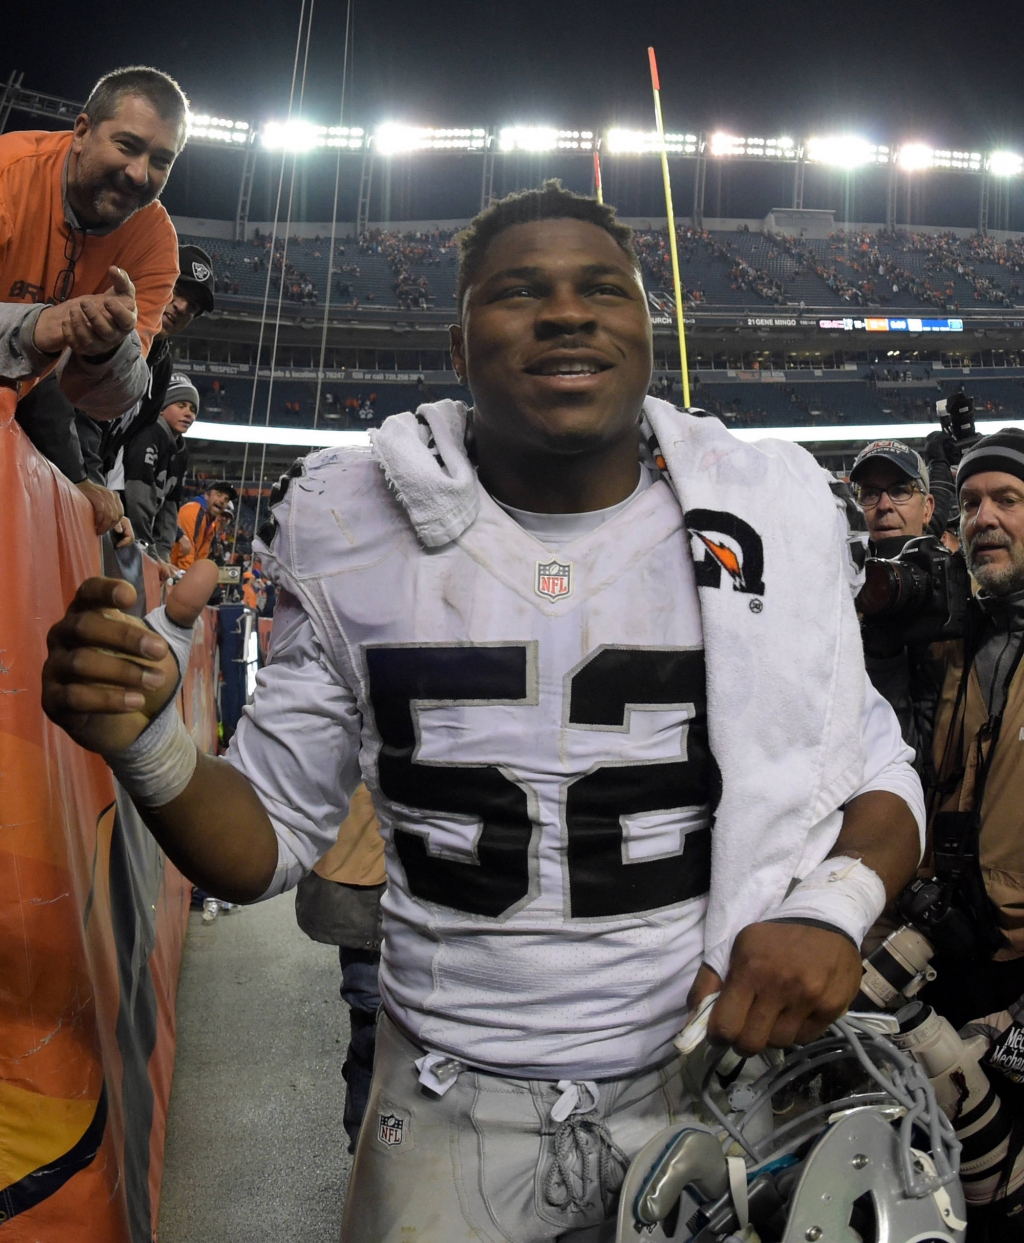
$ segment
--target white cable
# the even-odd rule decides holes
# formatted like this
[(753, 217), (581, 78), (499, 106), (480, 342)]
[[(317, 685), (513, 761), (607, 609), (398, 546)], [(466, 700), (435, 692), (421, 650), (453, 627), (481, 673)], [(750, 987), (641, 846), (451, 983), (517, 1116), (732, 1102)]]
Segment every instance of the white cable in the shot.
[[(282, 256), (281, 279), (279, 285), (273, 340), (270, 359), (270, 374), (268, 383), (265, 425), (269, 427), (274, 383), (276, 377), (277, 355), (280, 331), (286, 273), (287, 259), (298, 155), (297, 150), (293, 155)], [(315, 0), (309, 0), (309, 11), (306, 29), (304, 58), (299, 93), (299, 109), (301, 113), (304, 97)], [(254, 539), (259, 529), (259, 517), (262, 499), (262, 490), (265, 476), (266, 446), (265, 441), (261, 453), (260, 471), (256, 489), (256, 504), (253, 527)]]
[(730, 1193), (740, 1230), (744, 1231), (749, 1223), (749, 1213), (747, 1171), (746, 1163), (742, 1156), (726, 1156)]
[[(259, 329), (248, 420), (249, 427), (253, 423), (257, 389), (269, 300), (277, 233), (288, 149), (283, 146), (271, 238), (271, 242)], [(306, 0), (301, 0), (297, 38), (286, 120), (286, 125), (292, 121), (300, 51), (302, 45), (306, 6)], [(249, 446), (248, 441), (245, 447), (239, 485), (239, 500), (235, 520), (231, 552), (233, 557), (236, 549), (242, 510), (242, 499), (248, 466)], [(271, 386), (276, 359), (271, 357)], [(281, 300), (279, 295), (277, 320), (279, 325)], [(269, 425), (269, 399), (268, 395), (268, 410), (265, 422)], [(306, 55), (308, 59), (308, 28), (306, 38)], [(282, 290), (284, 274), (284, 256), (282, 262)], [(293, 153), (293, 187), (295, 157)], [(291, 200), (290, 196), (289, 203), (289, 223)], [(285, 245), (287, 250), (287, 228)]]
[[(318, 426), (319, 411), (325, 361), (331, 291), (335, 252), (342, 147), (339, 143), (337, 151), (328, 263), (321, 345), (314, 408), (313, 429)], [(346, 88), (352, 9), (352, 0), (348, 0), (347, 4), (340, 105), (338, 125), (339, 129), (344, 127)]]

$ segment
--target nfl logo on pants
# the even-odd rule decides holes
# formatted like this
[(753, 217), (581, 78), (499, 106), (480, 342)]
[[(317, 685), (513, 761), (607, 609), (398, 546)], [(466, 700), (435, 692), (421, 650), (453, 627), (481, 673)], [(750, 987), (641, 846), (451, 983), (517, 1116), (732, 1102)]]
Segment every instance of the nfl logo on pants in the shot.
[(538, 595), (552, 599), (557, 599), (568, 596), (572, 590), (572, 563), (561, 563), (556, 560), (546, 563), (538, 563), (535, 590)]
[(403, 1139), (404, 1120), (393, 1114), (380, 1113), (378, 1121), (378, 1139), (389, 1147), (401, 1144)]

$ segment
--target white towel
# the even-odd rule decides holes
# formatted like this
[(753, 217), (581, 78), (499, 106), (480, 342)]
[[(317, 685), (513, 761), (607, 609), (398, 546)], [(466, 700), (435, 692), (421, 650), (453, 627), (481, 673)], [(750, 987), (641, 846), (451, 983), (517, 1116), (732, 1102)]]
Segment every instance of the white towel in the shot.
[[(699, 586), (706, 661), (709, 742), (723, 781), (712, 837), (712, 881), (705, 933), (705, 959), (722, 974), (738, 931), (770, 913), (782, 900), (793, 878), (807, 873), (828, 854), (839, 828), (838, 808), (858, 789), (863, 777), (862, 715), (864, 698), (864, 667), (860, 634), (849, 584), (845, 518), (837, 506), (827, 475), (808, 452), (790, 443), (767, 439), (752, 444), (736, 439), (718, 419), (693, 417), (660, 400), (647, 399), (645, 413), (690, 530), (696, 560), (701, 561), (700, 525), (705, 539), (741, 560), (739, 579), (723, 570), (717, 586)], [(750, 567), (751, 537), (716, 530), (707, 511), (741, 519), (759, 537), (764, 565)], [(717, 559), (705, 544), (703, 561)]]
[(463, 403), (445, 400), (421, 407), (415, 413), (407, 412), (389, 417), (381, 428), (369, 431), (372, 446), (398, 499), (406, 510), (421, 542), (428, 548), (440, 547), (458, 537), (476, 518), (479, 506), (475, 472), (465, 450), (466, 407)]
[[(864, 667), (859, 631), (851, 594), (846, 521), (829, 487), (829, 478), (809, 453), (793, 444), (767, 439), (753, 444), (737, 440), (718, 419), (692, 415), (648, 397), (641, 431), (644, 453), (650, 452), (681, 504), (694, 547), (706, 654), (709, 742), (723, 781), (713, 832), (711, 888), (705, 933), (705, 961), (724, 974), (735, 935), (745, 926), (767, 916), (782, 901), (794, 877), (805, 875), (827, 855), (839, 830), (841, 805), (859, 788), (864, 767), (861, 721), (864, 696)], [(390, 483), (425, 546), (434, 548), (454, 539), (475, 519), (478, 506), (475, 476), (464, 447), (466, 406), (447, 400), (387, 419), (370, 437)]]

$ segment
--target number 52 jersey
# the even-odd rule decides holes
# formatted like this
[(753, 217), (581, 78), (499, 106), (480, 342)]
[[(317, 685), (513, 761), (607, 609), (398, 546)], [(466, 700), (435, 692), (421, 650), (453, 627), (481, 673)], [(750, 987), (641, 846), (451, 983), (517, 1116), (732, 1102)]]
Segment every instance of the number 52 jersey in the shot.
[(353, 788), (362, 777), (372, 792), (388, 854), (381, 989), (387, 1010), (422, 1046), (501, 1073), (540, 1078), (625, 1076), (666, 1056), (686, 1014), (685, 999), (701, 958), (717, 772), (707, 741), (703, 644), (692, 556), (679, 505), (664, 482), (656, 482), (605, 524), (552, 552), (481, 491), (479, 516), (457, 540), (437, 550), (424, 551), (372, 455), (348, 450), (313, 454), (273, 510), (278, 529), (263, 560), (281, 588), (270, 658), (228, 758), (251, 779), (279, 837), (279, 871), (267, 897), (293, 884), (333, 842)]

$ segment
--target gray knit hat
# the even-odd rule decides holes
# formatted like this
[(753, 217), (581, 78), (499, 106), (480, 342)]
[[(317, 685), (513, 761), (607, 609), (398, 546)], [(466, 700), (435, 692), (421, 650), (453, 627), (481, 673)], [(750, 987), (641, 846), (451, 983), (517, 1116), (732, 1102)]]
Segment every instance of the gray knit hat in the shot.
[(173, 373), (163, 400), (161, 409), (165, 409), (170, 405), (178, 401), (185, 400), (192, 402), (198, 415), (200, 404), (199, 394), (189, 377), (183, 373)]
[(967, 478), (972, 475), (989, 471), (996, 471), (1006, 473), (1024, 481), (1024, 431), (1013, 428), (1004, 428), (981, 439), (963, 455), (957, 474), (956, 481), (958, 494)]

